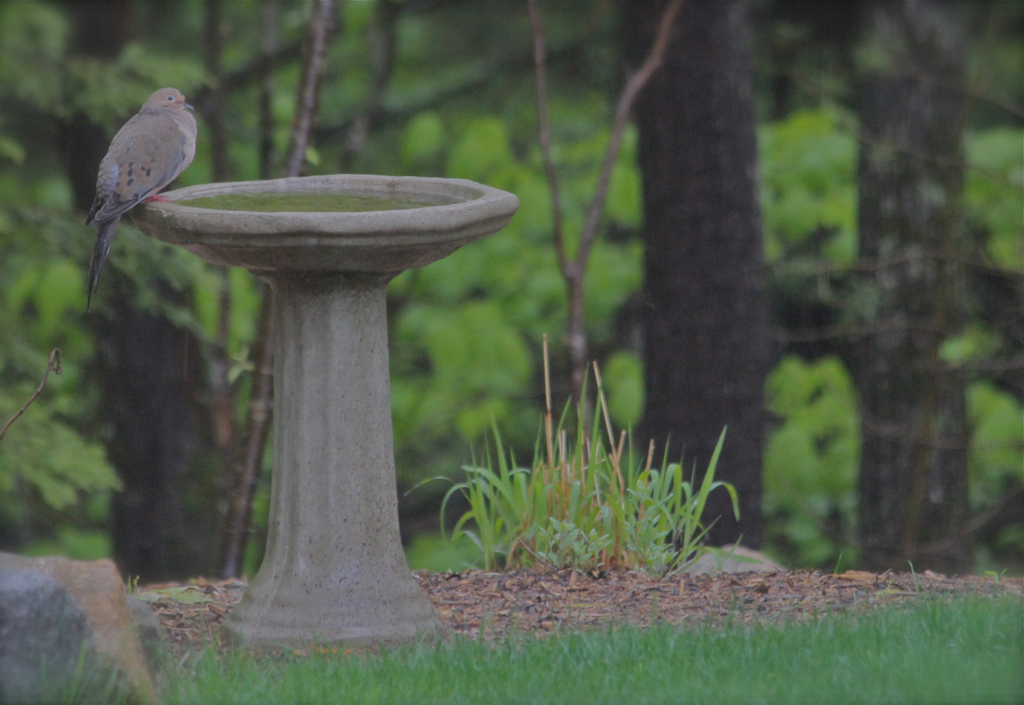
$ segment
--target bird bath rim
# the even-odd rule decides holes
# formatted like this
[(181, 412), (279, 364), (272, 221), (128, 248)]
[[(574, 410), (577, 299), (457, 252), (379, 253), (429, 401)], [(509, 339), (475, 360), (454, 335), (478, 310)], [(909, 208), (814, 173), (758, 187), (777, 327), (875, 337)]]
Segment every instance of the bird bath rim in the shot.
[[(363, 273), (395, 273), (443, 258), (462, 245), (503, 228), (518, 209), (518, 199), (513, 194), (467, 180), (446, 178), (340, 174), (259, 181), (217, 183), (188, 187), (163, 194), (168, 201), (150, 201), (132, 211), (134, 221), (148, 236), (186, 248), (213, 263), (245, 267), (259, 274), (276, 270)], [(352, 193), (448, 202), (403, 209), (353, 212), (307, 211), (272, 212), (216, 209), (188, 206), (187, 200), (229, 194), (253, 194), (271, 192), (310, 193)]]

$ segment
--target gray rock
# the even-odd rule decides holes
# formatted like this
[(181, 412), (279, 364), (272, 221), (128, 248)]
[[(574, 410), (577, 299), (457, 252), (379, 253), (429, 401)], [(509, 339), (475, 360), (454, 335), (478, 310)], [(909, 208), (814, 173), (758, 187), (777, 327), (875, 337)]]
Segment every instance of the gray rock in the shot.
[(127, 603), (144, 650), (151, 675), (155, 677), (160, 676), (169, 651), (163, 636), (162, 628), (159, 620), (148, 603), (134, 596), (127, 596)]
[[(79, 561), (58, 557), (25, 557), (0, 552), (0, 571), (26, 572), (54, 581), (66, 594), (64, 600), (71, 600), (84, 615), (90, 632), (88, 654), (93, 654), (75, 683), (74, 698), (63, 698), (60, 702), (109, 703), (124, 695), (133, 703), (150, 703), (158, 700), (137, 623), (127, 603), (124, 585), (114, 563), (108, 560)], [(34, 631), (22, 632), (35, 639), (55, 639), (52, 626), (45, 622), (38, 622)], [(24, 601), (16, 593), (7, 598), (0, 594), (0, 603), (5, 609), (17, 611)], [(17, 657), (18, 641), (11, 639), (2, 648)], [(0, 691), (0, 705), (8, 702)], [(4, 677), (0, 673), (0, 683), (4, 683)]]
[(714, 553), (705, 554), (685, 571), (689, 575), (694, 576), (703, 574), (720, 572), (729, 573), (756, 572), (762, 573), (785, 572), (785, 568), (776, 563), (763, 553), (741, 546), (725, 545), (715, 549), (711, 549)]
[(95, 655), (91, 628), (83, 610), (59, 583), (46, 575), (22, 570), (0, 570), (0, 703), (32, 703), (65, 702), (74, 688), (84, 685), (82, 679), (95, 672)]

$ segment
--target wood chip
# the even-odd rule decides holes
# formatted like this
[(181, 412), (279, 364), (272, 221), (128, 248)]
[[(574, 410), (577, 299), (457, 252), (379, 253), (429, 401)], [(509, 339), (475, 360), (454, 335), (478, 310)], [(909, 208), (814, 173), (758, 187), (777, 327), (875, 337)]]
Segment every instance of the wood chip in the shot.
[[(621, 625), (649, 626), (655, 621), (677, 625), (727, 622), (760, 623), (809, 618), (843, 610), (868, 610), (934, 595), (1024, 595), (1024, 579), (1004, 577), (997, 581), (975, 576), (950, 578), (926, 571), (922, 574), (848, 571), (837, 576), (808, 571), (768, 574), (746, 573), (687, 576), (669, 581), (653, 581), (635, 572), (605, 572), (583, 576), (574, 572), (531, 569), (504, 573), (473, 571), (456, 574), (432, 574), (420, 571), (413, 574), (449, 633), (495, 642), (513, 631), (547, 635), (557, 630), (593, 628)], [(140, 593), (194, 585), (213, 600), (188, 605), (171, 600), (150, 603), (178, 659), (215, 642), (220, 624), (240, 600), (247, 582), (240, 580), (217, 581), (200, 578), (184, 583), (163, 583), (139, 587)]]

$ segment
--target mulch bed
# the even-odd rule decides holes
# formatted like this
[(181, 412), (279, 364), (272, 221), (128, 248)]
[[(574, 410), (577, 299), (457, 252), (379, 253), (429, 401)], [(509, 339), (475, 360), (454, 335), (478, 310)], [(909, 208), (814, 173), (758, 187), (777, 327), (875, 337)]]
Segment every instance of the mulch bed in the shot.
[[(802, 620), (827, 613), (870, 609), (934, 597), (1018, 595), (1024, 600), (1024, 579), (969, 576), (951, 578), (927, 571), (921, 574), (850, 571), (837, 575), (799, 570), (781, 573), (719, 573), (655, 581), (633, 572), (596, 572), (585, 576), (572, 571), (524, 570), (506, 573), (475, 571), (431, 574), (421, 570), (413, 573), (448, 632), (492, 641), (517, 631), (542, 636), (558, 630), (594, 629), (615, 625), (648, 626), (655, 623), (673, 624), (783, 622), (791, 619)], [(197, 578), (185, 583), (165, 583), (140, 586), (136, 594), (148, 601), (159, 618), (173, 651), (179, 658), (215, 642), (217, 628), (241, 598), (247, 582), (240, 580), (212, 580)]]

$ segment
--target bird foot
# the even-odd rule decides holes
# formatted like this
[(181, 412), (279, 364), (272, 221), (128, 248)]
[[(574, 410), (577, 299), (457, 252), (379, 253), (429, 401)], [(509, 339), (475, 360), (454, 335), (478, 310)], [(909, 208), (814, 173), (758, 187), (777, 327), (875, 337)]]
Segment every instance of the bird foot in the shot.
[(163, 202), (172, 202), (172, 200), (163, 195), (159, 194), (155, 194), (146, 198), (144, 202), (154, 201)]

